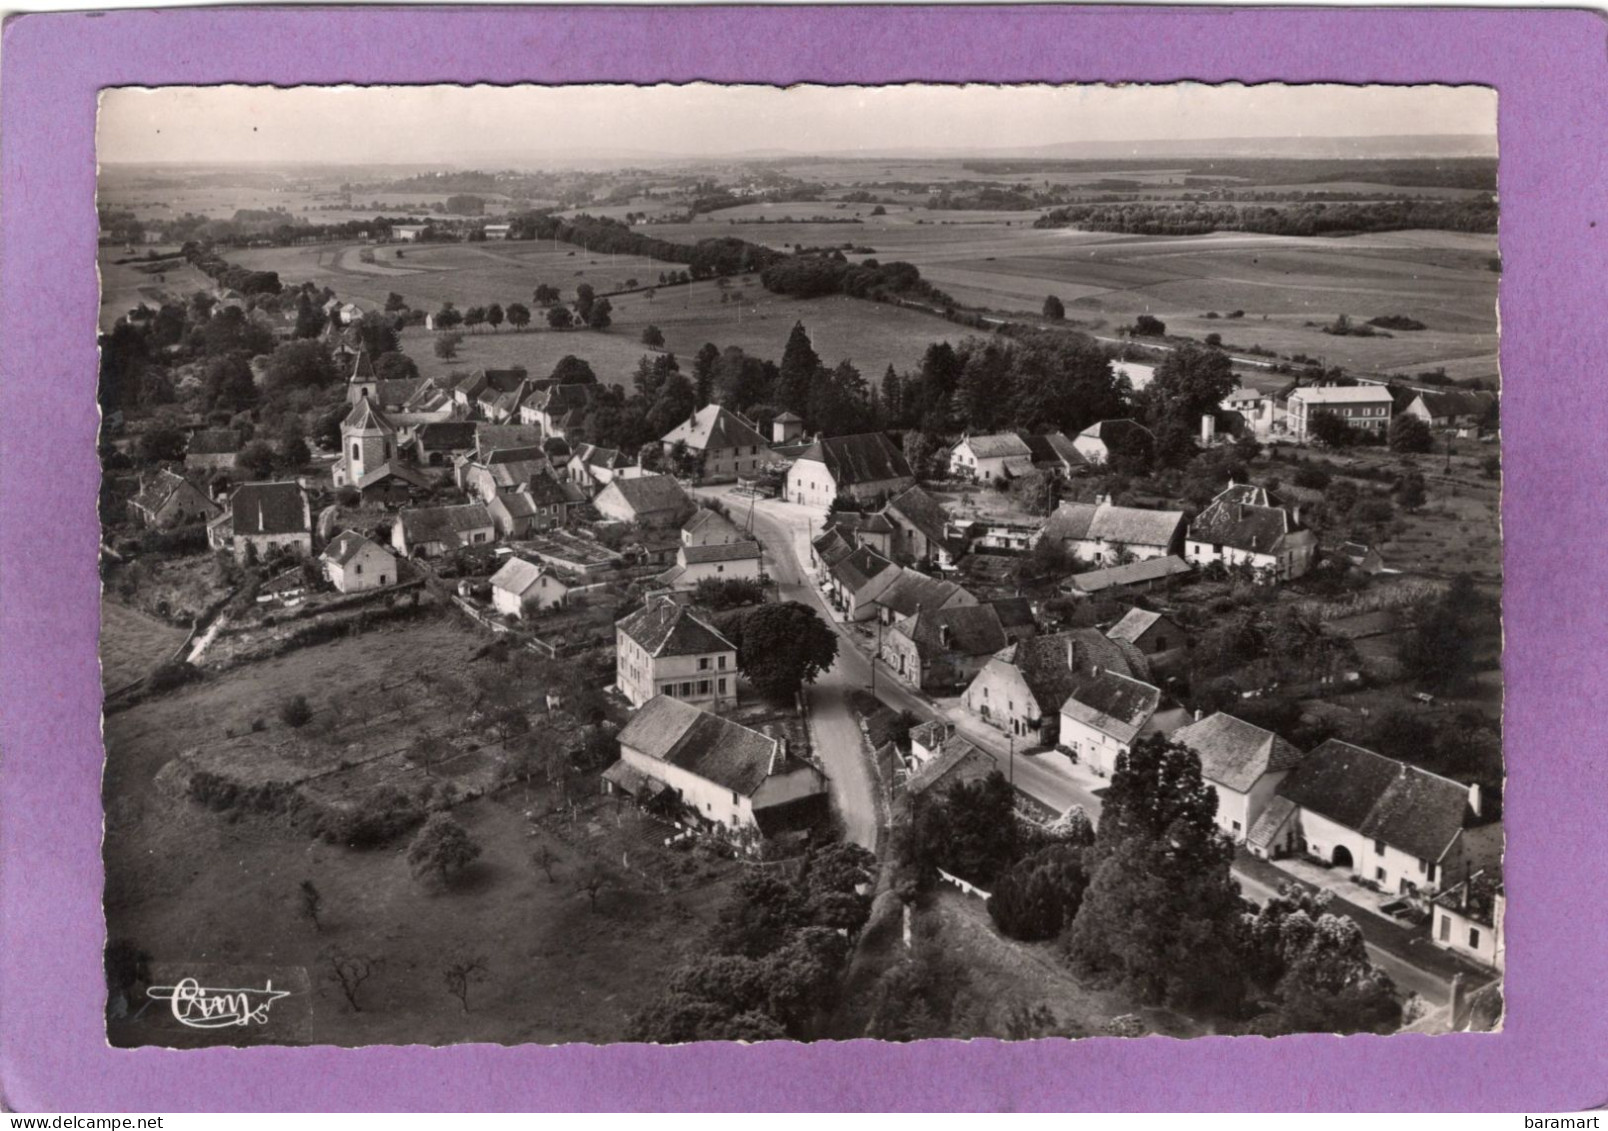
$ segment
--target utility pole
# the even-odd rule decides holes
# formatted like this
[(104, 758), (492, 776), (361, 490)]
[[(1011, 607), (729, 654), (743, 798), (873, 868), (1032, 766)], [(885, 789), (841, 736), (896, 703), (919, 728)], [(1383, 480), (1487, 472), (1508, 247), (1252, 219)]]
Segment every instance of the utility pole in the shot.
[(1009, 737), (1008, 783), (1014, 791), (1014, 758), (1015, 734), (1013, 730)]

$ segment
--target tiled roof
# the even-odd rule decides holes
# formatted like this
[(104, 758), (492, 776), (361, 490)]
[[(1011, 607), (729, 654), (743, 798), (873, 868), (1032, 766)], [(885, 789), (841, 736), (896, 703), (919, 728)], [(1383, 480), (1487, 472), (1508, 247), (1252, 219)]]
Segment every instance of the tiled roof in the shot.
[(910, 638), (923, 658), (953, 655), (978, 657), (991, 655), (1007, 645), (1007, 640), (996, 611), (991, 605), (983, 604), (921, 611), (898, 621), (897, 629)]
[(884, 510), (900, 517), (933, 542), (942, 543), (945, 539), (948, 514), (933, 496), (918, 485), (911, 487), (888, 501)]
[(1150, 684), (1106, 670), (1095, 673), (1078, 673), (1073, 676), (1067, 697), (1060, 706), (1060, 713), (1083, 723), (1125, 744), (1134, 741), (1160, 705), (1160, 690)]
[(820, 561), (829, 568), (855, 551), (855, 545), (836, 528), (831, 528), (814, 540), (812, 544)]
[(673, 601), (662, 599), (650, 599), (645, 607), (618, 623), (619, 630), (655, 657), (699, 655), (736, 650), (735, 646), (711, 626), (685, 607)]
[(1280, 551), (1287, 534), (1301, 529), (1294, 516), (1263, 489), (1251, 484), (1231, 484), (1189, 524), (1187, 536), (1190, 541), (1216, 544), (1251, 553), (1271, 554)]
[(1471, 416), (1482, 417), (1495, 399), (1495, 393), (1467, 390), (1447, 390), (1443, 391), (1422, 391), (1418, 395), (1433, 418)]
[(751, 540), (733, 543), (683, 546), (680, 552), (687, 564), (693, 564), (758, 559), (762, 556), (760, 544)]
[(933, 720), (912, 728), (910, 735), (911, 743), (931, 749), (949, 735), (949, 727), (944, 721)]
[(536, 503), (529, 494), (521, 490), (498, 489), (491, 500), (487, 502), (488, 508), (497, 507), (511, 520), (531, 517), (538, 513)]
[(1226, 404), (1247, 403), (1262, 400), (1263, 394), (1256, 389), (1241, 387), (1233, 390), (1227, 395), (1221, 403)]
[(682, 530), (696, 534), (707, 529), (712, 533), (722, 536), (737, 535), (741, 533), (735, 525), (716, 511), (706, 508), (700, 508), (682, 526)]
[(1141, 436), (1150, 438), (1149, 430), (1130, 418), (1115, 418), (1098, 422), (1087, 427), (1080, 432), (1080, 436), (1099, 440), (1109, 447), (1120, 446), (1132, 439)]
[(639, 513), (679, 509), (689, 504), (689, 499), (677, 481), (671, 476), (655, 475), (635, 478), (616, 477), (603, 492), (616, 492), (634, 512)]
[(571, 501), (570, 496), (549, 470), (542, 469), (533, 471), (527, 478), (524, 485), (529, 497), (537, 504), (543, 506), (563, 505)]
[(241, 433), (234, 429), (202, 429), (191, 435), (186, 451), (190, 455), (220, 455), (237, 453), (242, 447)]
[(376, 380), (376, 376), (372, 362), (366, 349), (359, 348), (354, 364), (353, 370), (349, 378), (349, 382), (363, 382)]
[(1304, 403), (1311, 405), (1346, 404), (1372, 404), (1389, 403), (1392, 399), (1388, 388), (1381, 386), (1359, 385), (1355, 386), (1311, 387), (1300, 387), (1290, 394), (1291, 399), (1299, 399)]
[(1109, 638), (1135, 643), (1158, 621), (1162, 618), (1162, 614), (1142, 609), (1136, 606), (1128, 610), (1121, 619), (1105, 633)]
[(1092, 672), (1097, 668), (1139, 678), (1149, 677), (1149, 668), (1143, 657), (1132, 646), (1110, 640), (1094, 628), (1081, 628), (1025, 639), (1001, 650), (999, 658), (1017, 668), (1043, 712), (1057, 712), (1070, 693), (1076, 674)]
[(851, 593), (857, 593), (870, 581), (890, 569), (897, 569), (896, 564), (869, 547), (861, 546), (835, 561), (829, 569), (835, 580)]
[(967, 436), (957, 446), (967, 445), (975, 457), (981, 459), (1008, 457), (1029, 457), (1032, 451), (1025, 440), (1014, 432)]
[(1468, 786), (1336, 739), (1329, 739), (1307, 755), (1280, 785), (1277, 793), (1301, 807), (1372, 839), (1379, 840), (1422, 860), (1439, 861), (1471, 817)]
[(1251, 846), (1267, 850), (1274, 844), (1280, 831), (1296, 811), (1298, 807), (1287, 798), (1276, 795), (1271, 798), (1261, 814), (1247, 834), (1247, 843)]
[(388, 479), (396, 479), (414, 487), (422, 488), (429, 485), (429, 481), (419, 473), (404, 465), (387, 462), (366, 472), (355, 484), (359, 490), (366, 490), (376, 484)]
[(1072, 587), (1083, 593), (1096, 593), (1110, 588), (1156, 580), (1167, 576), (1190, 573), (1193, 568), (1176, 555), (1169, 555), (1074, 575), (1070, 580)]
[(520, 425), (476, 423), (476, 454), (484, 454), (500, 449), (523, 448), (540, 448), (544, 436), (540, 425)]
[(907, 616), (915, 613), (919, 608), (940, 609), (963, 590), (954, 582), (929, 577), (915, 570), (902, 570), (876, 599), (877, 603), (897, 616)]
[(883, 432), (872, 432), (852, 435), (822, 438), (813, 443), (797, 457), (801, 460), (814, 460), (825, 464), (839, 490), (853, 485), (913, 477), (910, 468), (904, 456)]
[(543, 571), (539, 565), (517, 557), (511, 557), (491, 576), (490, 585), (494, 588), (501, 589), (516, 595), (522, 595), (537, 583)]
[(1189, 747), (1200, 756), (1203, 774), (1207, 780), (1240, 793), (1247, 793), (1265, 774), (1294, 768), (1301, 760), (1301, 752), (1280, 736), (1227, 714), (1219, 712), (1175, 731), (1171, 739)]
[(134, 506), (152, 513), (160, 509), (176, 491), (185, 485), (187, 481), (181, 476), (170, 470), (164, 468), (158, 470), (145, 485), (133, 501)]
[(231, 497), (232, 528), (236, 536), (268, 534), (305, 534), (311, 531), (310, 509), (306, 495), (296, 482), (253, 482), (236, 488)]
[(721, 450), (742, 447), (766, 448), (768, 442), (750, 422), (720, 405), (710, 404), (699, 410), (663, 436), (661, 442), (667, 444), (682, 442), (693, 451)]
[(1033, 463), (1038, 466), (1051, 465), (1061, 465), (1069, 470), (1088, 466), (1088, 460), (1075, 446), (1072, 440), (1063, 433), (1056, 431), (1044, 434), (1019, 433), (1030, 450)]
[(752, 796), (771, 775), (797, 769), (800, 764), (785, 757), (777, 739), (668, 696), (657, 696), (645, 703), (620, 733), (617, 741), (655, 759), (673, 765), (742, 796)]
[(394, 433), (396, 429), (369, 397), (361, 397), (342, 421), (341, 428), (363, 431), (375, 431)]
[(1047, 520), (1041, 536), (1059, 541), (1103, 541), (1114, 544), (1166, 547), (1172, 543), (1184, 520), (1183, 511), (1160, 511), (1098, 503), (1065, 502)]
[(472, 531), (494, 528), (494, 524), (485, 506), (481, 504), (458, 505), (404, 509), (398, 513), (398, 521), (401, 525), (407, 542), (411, 544), (441, 542), (451, 546), (459, 543), (463, 535)]
[(906, 793), (914, 797), (941, 783), (971, 781), (986, 777), (998, 768), (993, 758), (963, 737), (953, 735), (945, 740), (938, 753), (909, 778), (906, 784)]
[(355, 530), (347, 530), (332, 540), (325, 548), (321, 556), (337, 565), (344, 565), (355, 557), (367, 547), (372, 547), (390, 556), (389, 552)]
[(1030, 600), (1024, 597), (1005, 597), (993, 599), (988, 602), (996, 611), (1003, 627), (1007, 630), (1035, 627), (1036, 623)]

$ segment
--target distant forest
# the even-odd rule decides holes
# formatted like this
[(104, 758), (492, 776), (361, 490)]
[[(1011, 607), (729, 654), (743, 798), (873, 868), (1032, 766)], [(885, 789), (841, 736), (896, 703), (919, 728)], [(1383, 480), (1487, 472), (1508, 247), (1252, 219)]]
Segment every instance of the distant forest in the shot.
[(1497, 203), (1492, 199), (1452, 200), (1422, 198), (1411, 200), (1358, 203), (1303, 202), (1274, 207), (1243, 206), (1232, 203), (1198, 202), (1092, 203), (1059, 207), (1044, 214), (1034, 223), (1037, 228), (1077, 227), (1089, 230), (1145, 235), (1194, 235), (1223, 230), (1275, 235), (1314, 236), (1422, 229), (1486, 233), (1497, 232)]
[(1403, 187), (1441, 187), (1495, 191), (1497, 187), (1497, 159), (1488, 158), (1378, 159), (1222, 159), (1060, 160), (976, 160), (963, 163), (968, 171), (994, 176), (1073, 173), (1185, 171), (1194, 177), (1233, 177), (1248, 185), (1316, 184), (1337, 181), (1362, 182)]

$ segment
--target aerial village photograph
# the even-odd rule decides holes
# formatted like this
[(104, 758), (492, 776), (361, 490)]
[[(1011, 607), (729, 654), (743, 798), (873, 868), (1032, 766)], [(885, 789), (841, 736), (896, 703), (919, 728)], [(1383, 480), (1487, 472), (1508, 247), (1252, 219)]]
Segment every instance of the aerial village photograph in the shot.
[[(1504, 958), (1502, 674), (1496, 96), (1488, 87), (1240, 86), (692, 86), (178, 87), (103, 91), (98, 124), (106, 1032), (111, 1045), (565, 1043), (1426, 1034), (1501, 1028)], [(211, 991), (261, 993), (236, 1025), (207, 1024)]]

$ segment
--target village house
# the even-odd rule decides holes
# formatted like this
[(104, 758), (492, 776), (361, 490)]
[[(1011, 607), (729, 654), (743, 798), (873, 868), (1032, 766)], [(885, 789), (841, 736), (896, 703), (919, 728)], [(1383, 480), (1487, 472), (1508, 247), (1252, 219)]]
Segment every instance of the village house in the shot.
[(399, 580), (397, 559), (391, 552), (354, 530), (347, 530), (330, 541), (320, 556), (326, 578), (341, 593), (362, 592), (396, 584)]
[(1200, 757), (1203, 777), (1214, 789), (1218, 799), (1216, 820), (1219, 828), (1237, 843), (1244, 842), (1274, 797), (1280, 784), (1302, 759), (1301, 752), (1282, 737), (1220, 711), (1174, 731), (1172, 740), (1189, 747)]
[(642, 469), (617, 449), (602, 448), (589, 444), (581, 444), (576, 448), (567, 470), (569, 479), (590, 497), (608, 485), (618, 475), (643, 475)]
[(551, 570), (517, 557), (511, 557), (491, 576), (490, 585), (492, 603), (497, 612), (514, 619), (522, 619), (533, 613), (564, 605), (571, 586)]
[(1505, 966), (1504, 920), (1505, 916), (1505, 890), (1500, 865), (1491, 865), (1476, 871), (1471, 875), (1448, 886), (1433, 902), (1430, 938), (1437, 946), (1501, 971)]
[[(1246, 387), (1233, 389), (1219, 404), (1219, 410), (1225, 414), (1230, 414), (1230, 419), (1237, 415), (1246, 430), (1258, 437), (1266, 437), (1272, 433), (1274, 421), (1274, 400), (1257, 389)], [(1236, 432), (1240, 430), (1236, 425), (1227, 429)]]
[(496, 538), (495, 525), (487, 508), (481, 503), (404, 509), (398, 512), (392, 531), (392, 546), (403, 557), (434, 558), (470, 546), (491, 544)]
[(486, 240), (506, 240), (511, 237), (512, 229), (512, 223), (494, 223), (484, 225), (482, 231)]
[(259, 560), (275, 553), (286, 553), (300, 557), (311, 557), (313, 538), (311, 508), (306, 492), (295, 481), (247, 483), (235, 488), (231, 494), (227, 511), (213, 520), (208, 527), (209, 544), (216, 549), (231, 548), (237, 561), (245, 562), (254, 557)]
[(1377, 549), (1363, 543), (1350, 541), (1341, 544), (1333, 553), (1334, 558), (1345, 563), (1349, 567), (1370, 575), (1381, 573), (1385, 568), (1382, 557)]
[(455, 463), (454, 476), (457, 483), (467, 493), (487, 502), (498, 490), (511, 490), (527, 484), (535, 475), (547, 473), (551, 466), (541, 446), (524, 446), (515, 448), (495, 449), (467, 457), (460, 456)]
[(1033, 468), (1062, 480), (1084, 473), (1088, 468), (1088, 460), (1077, 448), (1075, 442), (1060, 431), (1038, 434), (1019, 431), (1019, 435), (1028, 447)]
[(1103, 497), (1095, 503), (1063, 502), (1048, 519), (1039, 537), (1061, 545), (1068, 553), (1081, 561), (1115, 565), (1164, 557), (1176, 552), (1184, 526), (1184, 512), (1153, 510), (1113, 505)]
[(678, 589), (691, 589), (704, 580), (718, 581), (739, 580), (759, 582), (763, 575), (761, 547), (757, 541), (701, 545), (683, 545), (678, 549), (676, 564), (657, 578), (662, 583)]
[(662, 475), (637, 478), (617, 477), (593, 498), (593, 504), (599, 513), (605, 517), (649, 527), (665, 527), (678, 526), (692, 512), (694, 504), (674, 478)]
[(241, 433), (236, 430), (223, 428), (201, 429), (190, 436), (186, 450), (184, 463), (187, 470), (215, 472), (234, 470), (238, 464), (238, 455), (243, 445)]
[(1193, 573), (1192, 567), (1177, 555), (1169, 555), (1072, 575), (1062, 586), (1063, 592), (1076, 597), (1088, 597), (1100, 594), (1143, 593), (1170, 584), (1172, 579)]
[(872, 614), (886, 626), (891, 626), (899, 620), (923, 610), (936, 611), (956, 606), (979, 604), (978, 599), (970, 592), (955, 582), (931, 577), (912, 569), (900, 568), (888, 584), (871, 598), (861, 594), (860, 598), (869, 604)]
[(1312, 422), (1320, 412), (1332, 414), (1351, 426), (1383, 435), (1388, 428), (1392, 413), (1393, 399), (1388, 388), (1377, 385), (1301, 387), (1290, 393), (1286, 405), (1286, 423), (1289, 434), (1298, 442), (1308, 442), (1312, 437)]
[(1440, 391), (1421, 391), (1412, 396), (1402, 413), (1418, 418), (1433, 429), (1465, 431), (1480, 427), (1496, 402), (1496, 394), (1484, 391), (1447, 389)]
[(904, 455), (885, 433), (873, 432), (816, 439), (797, 457), (787, 472), (784, 498), (791, 502), (826, 510), (839, 495), (863, 502), (903, 491), (914, 485), (914, 477)]
[(875, 612), (874, 600), (903, 572), (897, 565), (868, 546), (860, 546), (836, 558), (826, 570), (826, 591), (832, 606), (843, 613), (845, 619), (852, 622), (870, 620)]
[(506, 369), (476, 369), (452, 388), (452, 400), (465, 415), (483, 415), (486, 408), (496, 403), (497, 398), (505, 393), (514, 392), (528, 379), (528, 371), (522, 367)]
[(1263, 857), (1304, 852), (1383, 892), (1407, 894), (1433, 891), (1500, 862), (1503, 845), (1501, 822), (1484, 819), (1479, 785), (1466, 785), (1337, 739), (1329, 739), (1305, 756), (1281, 784), (1252, 830), (1247, 847)]
[(1286, 506), (1280, 498), (1259, 485), (1230, 483), (1189, 525), (1185, 537), (1185, 560), (1198, 569), (1218, 562), (1229, 568), (1247, 567), (1261, 581), (1292, 580), (1305, 575), (1315, 560), (1317, 542), (1315, 534), (1301, 523), (1299, 506)]
[(1132, 419), (1119, 418), (1098, 422), (1085, 428), (1071, 443), (1090, 465), (1105, 465), (1116, 455), (1150, 450), (1153, 446), (1153, 437), (1149, 430)]
[(567, 437), (583, 422), (587, 410), (597, 398), (600, 386), (590, 383), (568, 383), (552, 385), (528, 397), (519, 409), (520, 420), (527, 424), (539, 424), (547, 436)]
[(777, 445), (784, 445), (794, 443), (802, 437), (804, 425), (803, 418), (789, 411), (785, 411), (771, 419), (772, 436), (771, 443)]
[(1026, 638), (1001, 649), (986, 662), (962, 695), (962, 709), (1000, 730), (1031, 743), (1056, 744), (1060, 726), (1059, 711), (1072, 689), (1076, 675), (1101, 669), (1143, 678), (1150, 674), (1143, 656), (1130, 645), (1108, 639), (1096, 629), (1084, 628)]
[(989, 604), (947, 607), (930, 611), (922, 609), (897, 621), (881, 640), (881, 659), (899, 678), (919, 690), (941, 692), (959, 689), (972, 681), (988, 660), (1008, 643), (996, 609)]
[(827, 785), (824, 775), (809, 763), (790, 755), (784, 739), (778, 739), (669, 696), (658, 696), (645, 703), (618, 736), (621, 759), (602, 774), (608, 790), (628, 794), (640, 802), (660, 800), (666, 792), (677, 800), (683, 813), (740, 841), (749, 841), (810, 823), (824, 814)]
[(905, 793), (908, 798), (917, 799), (940, 784), (946, 787), (971, 783), (986, 778), (999, 769), (992, 756), (956, 733), (953, 724), (941, 721), (932, 721), (912, 729), (910, 736), (911, 756), (911, 773), (905, 784)]
[(1118, 758), (1131, 752), (1133, 744), (1141, 737), (1177, 728), (1189, 717), (1180, 707), (1164, 711), (1162, 692), (1152, 684), (1104, 668), (1074, 674), (1067, 697), (1060, 708), (1058, 744), (1075, 761), (1086, 765), (1101, 777), (1109, 777), (1116, 771)]
[(1132, 645), (1149, 659), (1153, 665), (1158, 661), (1165, 661), (1187, 645), (1186, 633), (1168, 615), (1135, 606), (1129, 609), (1122, 618), (1105, 631), (1110, 639), (1124, 641)]
[(956, 478), (969, 479), (984, 483), (1017, 477), (1033, 469), (1032, 450), (1022, 437), (1013, 432), (976, 436), (966, 435), (951, 449), (948, 463), (950, 474)]
[(753, 475), (772, 460), (767, 442), (751, 421), (719, 405), (710, 403), (660, 438), (664, 452), (668, 456), (678, 444), (703, 461), (702, 478), (709, 480), (722, 480)]
[(717, 511), (704, 507), (692, 515), (681, 527), (681, 541), (683, 545), (690, 546), (725, 545), (748, 541), (750, 537)]
[(888, 501), (880, 514), (891, 524), (890, 556), (917, 563), (932, 563), (944, 568), (954, 565), (956, 560), (966, 552), (965, 540), (952, 538), (949, 533), (949, 515), (934, 497), (919, 486), (912, 486)]
[(659, 695), (690, 703), (707, 704), (714, 710), (736, 704), (737, 648), (698, 614), (674, 600), (663, 596), (648, 599), (646, 606), (617, 623), (616, 687), (635, 708)]
[(148, 478), (139, 492), (130, 502), (130, 507), (142, 524), (153, 529), (166, 529), (189, 523), (211, 521), (220, 515), (222, 509), (186, 478), (163, 467)]
[(390, 236), (393, 241), (402, 242), (416, 242), (422, 239), (429, 230), (429, 224), (402, 224), (390, 226)]
[(855, 539), (838, 526), (830, 525), (811, 542), (810, 569), (820, 575), (822, 585), (830, 584), (830, 570), (832, 566), (859, 548)]

